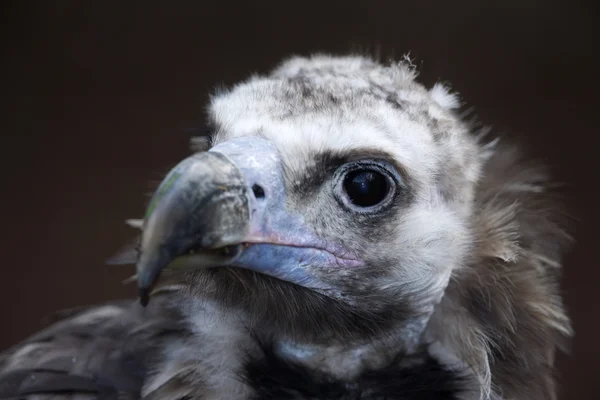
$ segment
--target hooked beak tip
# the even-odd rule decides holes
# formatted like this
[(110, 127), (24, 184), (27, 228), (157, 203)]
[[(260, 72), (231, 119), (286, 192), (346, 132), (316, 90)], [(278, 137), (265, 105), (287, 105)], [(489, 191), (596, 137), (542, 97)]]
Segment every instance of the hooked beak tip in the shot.
[(149, 303), (149, 297), (150, 289), (148, 288), (139, 288), (139, 290), (140, 304), (144, 307), (146, 307)]

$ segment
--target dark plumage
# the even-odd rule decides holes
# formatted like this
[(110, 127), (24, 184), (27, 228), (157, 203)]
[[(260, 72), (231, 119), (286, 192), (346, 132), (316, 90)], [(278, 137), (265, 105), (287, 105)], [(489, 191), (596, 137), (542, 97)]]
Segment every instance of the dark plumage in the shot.
[(78, 309), (61, 313), (51, 325), (18, 345), (5, 351), (0, 358), (0, 365), (4, 371), (0, 378), (0, 398), (5, 399), (21, 398), (27, 395), (65, 396), (65, 398), (130, 399), (139, 398), (143, 382), (152, 362), (158, 355), (157, 349), (173, 338), (180, 338), (190, 334), (177, 310), (169, 306), (169, 300), (172, 296), (171, 290), (164, 290), (155, 295), (151, 306), (144, 310), (137, 302), (127, 300), (107, 303), (100, 306)]
[(358, 377), (350, 381), (339, 380), (327, 375), (316, 373), (294, 363), (288, 362), (278, 357), (270, 345), (261, 344), (262, 356), (251, 358), (244, 364), (244, 369), (241, 375), (248, 384), (256, 390), (252, 400), (281, 400), (308, 399), (339, 400), (377, 400), (381, 399), (392, 400), (458, 400), (456, 393), (465, 386), (460, 372), (447, 370), (424, 351), (418, 354), (394, 359), (388, 366), (372, 371), (366, 370)]

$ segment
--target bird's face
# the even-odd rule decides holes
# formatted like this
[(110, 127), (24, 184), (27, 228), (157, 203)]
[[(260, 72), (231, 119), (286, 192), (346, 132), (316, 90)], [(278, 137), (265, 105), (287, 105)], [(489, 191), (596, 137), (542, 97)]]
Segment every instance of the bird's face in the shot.
[(322, 335), (356, 334), (389, 328), (419, 331), (443, 294), (452, 272), (462, 264), (470, 242), (468, 221), (479, 168), (477, 146), (444, 102), (443, 94), (428, 91), (411, 81), (413, 77), (399, 65), (387, 86), (379, 81), (385, 77), (383, 67), (374, 66), (371, 72), (349, 64), (330, 70), (305, 60), (307, 67), (300, 70), (292, 63), (277, 70), (271, 77), (253, 79), (213, 98), (208, 112), (214, 131), (209, 152), (197, 154), (176, 167), (159, 188), (146, 218), (138, 270), (142, 286), (148, 287), (168, 261), (186, 257), (188, 267), (205, 255), (204, 249), (228, 249), (215, 268), (198, 268), (187, 277), (193, 298), (213, 298), (225, 305), (251, 313), (256, 324), (269, 329), (286, 329), (297, 334)]

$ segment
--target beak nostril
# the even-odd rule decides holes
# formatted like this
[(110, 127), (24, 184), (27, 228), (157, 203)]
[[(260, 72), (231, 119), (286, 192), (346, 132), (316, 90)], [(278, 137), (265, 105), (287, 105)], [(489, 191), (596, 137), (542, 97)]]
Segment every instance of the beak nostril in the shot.
[(252, 190), (256, 198), (263, 198), (265, 197), (265, 193), (263, 188), (259, 185), (258, 184), (254, 184), (252, 187)]

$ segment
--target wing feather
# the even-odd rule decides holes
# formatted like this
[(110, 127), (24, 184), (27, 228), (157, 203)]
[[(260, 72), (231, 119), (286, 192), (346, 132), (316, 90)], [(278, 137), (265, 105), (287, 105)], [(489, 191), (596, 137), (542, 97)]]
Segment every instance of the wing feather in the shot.
[(165, 340), (186, 335), (188, 331), (183, 319), (174, 306), (176, 294), (180, 287), (174, 286), (158, 290), (147, 308), (141, 307), (137, 301), (126, 300), (112, 302), (90, 307), (73, 309), (58, 313), (53, 316), (51, 325), (18, 344), (0, 353), (0, 400), (25, 399), (114, 400), (139, 399), (142, 386), (147, 373), (158, 356), (158, 352)]

